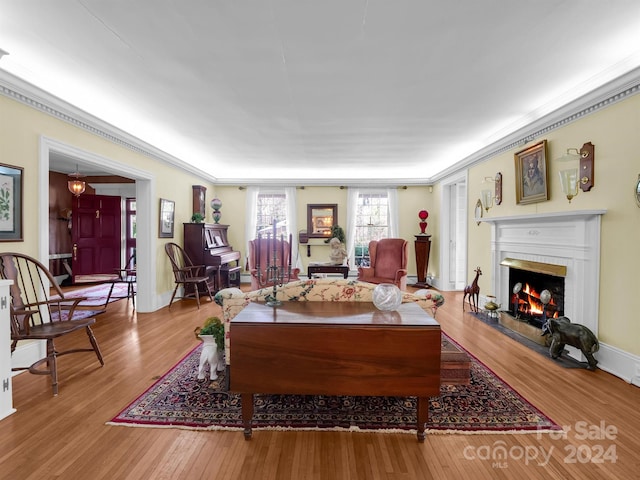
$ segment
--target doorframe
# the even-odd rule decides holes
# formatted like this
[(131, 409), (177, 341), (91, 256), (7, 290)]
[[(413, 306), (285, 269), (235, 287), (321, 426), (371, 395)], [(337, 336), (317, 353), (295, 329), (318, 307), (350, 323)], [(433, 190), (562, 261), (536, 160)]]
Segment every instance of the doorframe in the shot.
[[(134, 179), (136, 188), (137, 224), (137, 245), (145, 247), (137, 251), (137, 275), (138, 281), (136, 309), (139, 313), (152, 312), (162, 307), (157, 301), (159, 297), (155, 294), (157, 287), (157, 278), (156, 265), (154, 260), (157, 247), (157, 241), (152, 234), (154, 230), (151, 219), (156, 218), (152, 201), (155, 191), (155, 180), (152, 172), (142, 170), (106, 157), (79, 148), (45, 136), (40, 136), (39, 147), (39, 204), (38, 211), (40, 212), (38, 222), (39, 232), (49, 232), (49, 223), (49, 160), (51, 152), (56, 152), (73, 158), (79, 167), (86, 166), (98, 167), (108, 173)], [(39, 260), (47, 266), (49, 261), (49, 237), (47, 233), (39, 237)]]
[[(441, 235), (440, 254), (440, 264), (439, 269), (441, 273), (440, 281), (438, 286), (441, 290), (446, 291), (459, 290), (455, 283), (455, 279), (450, 278), (448, 265), (450, 264), (450, 250), (449, 246), (451, 241), (450, 229), (448, 228), (448, 224), (455, 215), (454, 206), (451, 201), (451, 189), (456, 188), (456, 185), (464, 184), (465, 188), (464, 200), (462, 206), (462, 212), (463, 218), (468, 219), (468, 172), (463, 170), (441, 181), (441, 199), (440, 230)], [(460, 250), (464, 252), (465, 277), (466, 275), (466, 270), (468, 246), (468, 221), (463, 221), (461, 231), (458, 231), (455, 239), (458, 244), (462, 244), (463, 248)]]

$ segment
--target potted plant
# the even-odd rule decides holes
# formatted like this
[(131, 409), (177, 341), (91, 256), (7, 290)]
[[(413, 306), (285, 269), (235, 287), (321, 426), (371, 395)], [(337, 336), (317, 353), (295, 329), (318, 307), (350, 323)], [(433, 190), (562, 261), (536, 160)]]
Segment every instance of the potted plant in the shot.
[(224, 342), (225, 332), (224, 325), (218, 317), (208, 317), (205, 321), (202, 327), (197, 327), (194, 331), (197, 337), (198, 337), (204, 341), (209, 340), (202, 337), (209, 337), (215, 341), (217, 347), (220, 352), (224, 351)]
[(218, 377), (217, 372), (222, 372), (225, 368), (223, 357), (225, 332), (224, 325), (218, 317), (208, 317), (205, 321), (202, 327), (197, 327), (194, 331), (195, 335), (202, 340), (203, 344), (198, 371), (198, 379), (205, 379), (205, 367), (207, 363), (209, 364), (210, 380), (216, 380)]
[(195, 214), (194, 212), (191, 218), (191, 222), (196, 223), (201, 223), (204, 221), (205, 217), (201, 213), (197, 212)]
[(331, 235), (325, 240), (325, 244), (330, 242), (331, 238), (338, 238), (339, 242), (345, 245), (346, 241), (346, 237), (343, 228), (338, 225), (335, 225), (331, 227)]

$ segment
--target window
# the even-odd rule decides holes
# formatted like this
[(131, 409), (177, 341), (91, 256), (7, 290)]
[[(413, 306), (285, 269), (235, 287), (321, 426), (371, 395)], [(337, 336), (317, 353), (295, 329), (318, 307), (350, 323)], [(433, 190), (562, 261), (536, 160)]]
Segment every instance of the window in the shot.
[(354, 240), (355, 244), (355, 266), (369, 266), (369, 252), (368, 245), (371, 240), (377, 240), (391, 237), (390, 230), (390, 210), (389, 197), (385, 191), (380, 192), (360, 192), (357, 197), (356, 203)]
[(276, 236), (284, 235), (287, 239), (292, 235), (292, 257), (293, 265), (300, 267), (301, 263), (298, 257), (297, 239), (293, 240), (293, 235), (297, 234), (297, 228), (296, 191), (295, 187), (262, 187), (248, 186), (247, 191), (247, 215), (245, 223), (245, 236), (247, 240), (246, 251), (250, 251), (248, 242), (256, 238), (258, 233), (262, 235), (273, 231), (273, 220), (277, 221)]
[(287, 231), (287, 211), (286, 194), (282, 193), (258, 193), (257, 198), (257, 205), (256, 230), (255, 238), (259, 234), (263, 236), (268, 233), (272, 233), (274, 219), (277, 223), (276, 236), (286, 235)]

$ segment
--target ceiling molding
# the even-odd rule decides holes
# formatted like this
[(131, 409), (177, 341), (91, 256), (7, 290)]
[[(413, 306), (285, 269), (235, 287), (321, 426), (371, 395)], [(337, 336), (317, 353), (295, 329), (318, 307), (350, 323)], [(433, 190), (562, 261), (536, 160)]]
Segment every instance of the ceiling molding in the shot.
[(331, 186), (341, 185), (348, 186), (427, 186), (507, 151), (520, 148), (527, 143), (540, 138), (550, 132), (623, 100), (640, 92), (640, 68), (636, 68), (619, 77), (519, 129), (469, 156), (461, 160), (451, 167), (431, 177), (395, 179), (362, 178), (356, 179), (315, 179), (307, 178), (248, 180), (243, 178), (219, 179), (103, 121), (24, 81), (0, 68), (0, 94), (94, 134), (130, 150), (181, 169), (219, 185), (228, 185)]
[(486, 161), (495, 156), (510, 150), (515, 150), (534, 140), (539, 139), (550, 132), (589, 115), (636, 94), (640, 93), (640, 68), (636, 68), (621, 76), (565, 105), (520, 129), (485, 147), (431, 178), (431, 181), (436, 182), (456, 173), (461, 170)]
[(0, 68), (0, 94), (91, 133), (129, 150), (186, 171), (215, 183), (217, 178), (196, 168), (189, 164), (163, 151), (72, 105), (5, 71)]

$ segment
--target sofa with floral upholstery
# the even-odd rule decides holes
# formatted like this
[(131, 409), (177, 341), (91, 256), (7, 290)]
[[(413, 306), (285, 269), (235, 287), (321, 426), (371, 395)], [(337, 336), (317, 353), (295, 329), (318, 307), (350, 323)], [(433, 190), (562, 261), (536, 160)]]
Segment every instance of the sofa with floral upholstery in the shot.
[[(377, 285), (355, 280), (332, 278), (319, 278), (291, 282), (276, 288), (276, 299), (283, 301), (290, 301), (371, 302), (373, 291)], [(222, 307), (225, 330), (225, 361), (228, 367), (231, 359), (230, 348), (230, 322), (242, 309), (252, 301), (263, 302), (273, 294), (273, 286), (248, 292), (244, 292), (237, 288), (229, 288), (221, 290), (214, 297), (217, 304)], [(435, 317), (437, 308), (444, 303), (444, 298), (440, 293), (430, 290), (422, 290), (418, 293), (402, 292), (402, 303), (415, 302)]]

